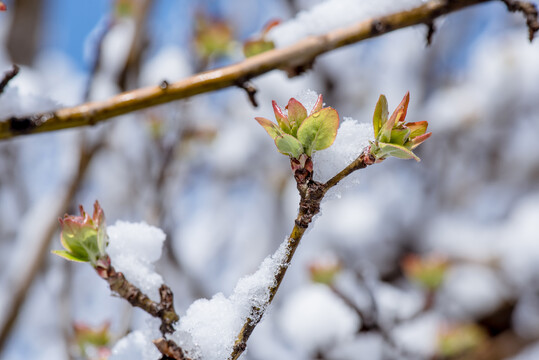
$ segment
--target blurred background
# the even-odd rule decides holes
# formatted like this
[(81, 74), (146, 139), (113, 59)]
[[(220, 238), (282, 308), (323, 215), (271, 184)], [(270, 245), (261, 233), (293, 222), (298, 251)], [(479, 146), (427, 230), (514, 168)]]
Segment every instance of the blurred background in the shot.
[[(437, 21), (432, 45), (426, 46), (426, 27), (408, 28), (325, 54), (317, 59), (312, 70), (290, 79), (280, 70), (254, 79), (259, 107), (255, 109), (242, 89), (230, 88), (122, 116), (96, 126), (21, 137), (0, 142), (0, 359), (101, 359), (109, 357), (115, 342), (133, 330), (146, 327), (147, 316), (111, 294), (89, 266), (67, 262), (49, 253), (60, 247), (58, 217), (99, 200), (111, 225), (117, 220), (142, 221), (161, 228), (168, 236), (157, 268), (173, 291), (180, 316), (196, 298), (211, 298), (217, 291), (229, 295), (238, 279), (256, 270), (262, 259), (273, 252), (292, 229), (299, 200), (287, 158), (278, 153), (254, 116), (273, 118), (271, 99), (281, 105), (308, 88), (323, 95), (326, 104), (337, 109), (342, 116), (370, 123), (378, 95), (385, 94), (393, 110), (407, 90), (411, 91), (408, 121), (428, 120), (432, 137), (417, 150), (422, 162), (389, 160), (360, 172), (358, 183), (323, 203), (322, 212), (305, 237), (270, 311), (254, 332), (244, 359), (539, 359), (539, 41), (529, 42), (523, 16), (508, 13), (501, 1), (470, 8)], [(124, 90), (178, 80), (198, 72), (243, 60), (242, 43), (259, 32), (270, 19), (286, 20), (322, 1), (311, 0), (240, 1), (136, 0), (6, 0), (7, 11), (0, 14), (0, 72), (8, 71), (14, 62), (22, 68), (0, 96), (1, 119), (107, 98)]]

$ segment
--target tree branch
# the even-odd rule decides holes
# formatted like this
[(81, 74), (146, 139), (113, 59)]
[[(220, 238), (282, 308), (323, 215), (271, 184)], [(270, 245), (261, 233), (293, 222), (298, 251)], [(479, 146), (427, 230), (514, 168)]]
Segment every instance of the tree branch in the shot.
[(128, 281), (121, 272), (117, 272), (111, 264), (110, 259), (107, 255), (106, 257), (100, 260), (99, 265), (95, 268), (100, 277), (107, 281), (111, 290), (129, 302), (132, 306), (141, 308), (149, 314), (161, 320), (160, 332), (164, 335), (172, 333), (174, 330), (173, 325), (180, 319), (174, 309), (173, 302), (173, 294), (170, 288), (164, 284), (159, 288), (160, 300), (159, 304), (152, 300), (138, 288)]
[(420, 24), (428, 24), (440, 16), (468, 7), (493, 0), (431, 0), (423, 5), (409, 10), (369, 19), (345, 28), (334, 30), (322, 35), (308, 37), (288, 47), (272, 50), (247, 59), (239, 63), (209, 71), (203, 72), (171, 84), (165, 88), (157, 86), (138, 89), (120, 94), (103, 101), (92, 102), (73, 107), (60, 109), (50, 112), (21, 117), (13, 117), (0, 123), (0, 140), (20, 135), (52, 131), (95, 124), (116, 116), (157, 105), (236, 85), (276, 69), (291, 69), (300, 68), (313, 62), (316, 57), (332, 50), (399, 29)]
[(247, 341), (255, 328), (261, 320), (265, 310), (273, 300), (281, 284), (289, 265), (298, 246), (305, 232), (315, 215), (319, 213), (321, 201), (326, 193), (342, 179), (357, 170), (362, 169), (369, 165), (374, 164), (374, 159), (369, 152), (371, 148), (367, 147), (359, 156), (359, 157), (325, 184), (320, 183), (312, 179), (313, 166), (312, 161), (309, 157), (301, 164), (301, 160), (291, 159), (291, 163), (300, 196), (300, 204), (298, 214), (293, 228), (287, 243), (287, 255), (285, 260), (275, 275), (273, 285), (269, 289), (270, 295), (266, 306), (261, 309), (253, 307), (250, 312), (255, 314), (254, 319), (248, 318), (237, 337), (233, 350), (228, 360), (237, 360), (246, 348)]

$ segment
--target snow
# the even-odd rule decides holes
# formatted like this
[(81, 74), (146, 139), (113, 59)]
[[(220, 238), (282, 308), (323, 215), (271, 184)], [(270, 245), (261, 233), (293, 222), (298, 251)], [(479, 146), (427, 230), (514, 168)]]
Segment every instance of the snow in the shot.
[(379, 334), (373, 333), (365, 333), (358, 336), (351, 341), (341, 344), (340, 344), (329, 351), (327, 358), (334, 360), (358, 360), (358, 354), (361, 354), (360, 359), (389, 359), (384, 356), (384, 347), (386, 346), (383, 339)]
[(45, 96), (26, 94), (24, 92), (24, 88), (12, 84), (6, 88), (0, 97), (0, 108), (2, 111), (2, 118), (8, 118), (12, 116), (22, 116), (34, 113), (49, 111), (58, 107), (59, 104)]
[(330, 0), (319, 3), (308, 10), (299, 12), (296, 17), (281, 24), (270, 30), (267, 37), (275, 43), (276, 47), (283, 47), (291, 45), (305, 37), (313, 35), (320, 35), (339, 28), (343, 28), (363, 20), (400, 11), (409, 9), (423, 4), (423, 0), (401, 0), (397, 2), (390, 0), (379, 1), (373, 0), (362, 1), (352, 0)]
[[(227, 297), (221, 293), (216, 294), (210, 299), (199, 299), (190, 306), (185, 315), (181, 317), (177, 330), (173, 337), (182, 348), (187, 351), (192, 358), (208, 360), (225, 360), (232, 352), (234, 343), (243, 325), (248, 319), (259, 320), (260, 313), (265, 311), (270, 295), (269, 288), (275, 285), (275, 273), (284, 266), (288, 252), (286, 245), (288, 240), (285, 240), (273, 255), (266, 258), (255, 273), (239, 280), (231, 296)], [(260, 312), (253, 312), (252, 308), (258, 308)]]
[[(328, 180), (338, 173), (357, 158), (365, 148), (369, 145), (369, 141), (373, 139), (374, 133), (372, 124), (368, 123), (361, 123), (349, 117), (345, 117), (341, 122), (334, 143), (328, 148), (320, 151), (316, 151), (313, 155), (314, 173), (314, 180), (324, 182)], [(308, 89), (299, 93), (295, 98), (310, 112), (316, 102), (318, 95), (315, 91)], [(330, 196), (337, 194), (349, 186), (358, 182), (358, 172), (355, 172), (339, 183), (332, 191)], [(324, 107), (328, 106), (324, 103)]]
[(106, 227), (109, 238), (109, 244), (107, 248), (107, 252), (111, 258), (111, 262), (117, 271), (122, 272), (128, 280), (138, 287), (154, 301), (159, 301), (159, 288), (163, 283), (163, 278), (154, 269), (153, 263), (157, 261), (161, 256), (161, 249), (166, 236), (161, 229), (142, 223), (133, 223), (118, 221), (114, 225)]
[(407, 319), (412, 317), (420, 311), (424, 302), (424, 297), (422, 293), (402, 290), (388, 284), (378, 283), (375, 289), (375, 296), (378, 307), (379, 316), (382, 323), (391, 323), (397, 320)]
[(171, 82), (177, 81), (190, 75), (192, 71), (190, 64), (189, 65), (187, 54), (179, 48), (171, 45), (161, 50), (147, 62), (144, 65), (141, 71), (140, 80), (142, 86), (159, 85), (164, 80)]
[(530, 289), (524, 293), (518, 301), (512, 316), (512, 321), (516, 334), (525, 339), (535, 339), (539, 338), (539, 296), (535, 291)]
[(124, 67), (129, 54), (133, 37), (135, 33), (135, 23), (133, 19), (125, 17), (116, 19), (113, 26), (111, 27), (102, 41), (102, 46), (100, 63), (101, 69), (106, 74), (112, 79), (117, 78)]
[(150, 338), (142, 331), (134, 331), (118, 341), (112, 350), (112, 354), (109, 358), (109, 360), (129, 360), (133, 359), (148, 360), (156, 360), (161, 358), (161, 354), (152, 342)]
[(410, 321), (404, 323), (395, 328), (392, 332), (392, 335), (397, 345), (408, 352), (429, 357), (435, 353), (437, 346), (439, 330), (442, 324), (442, 320), (438, 314), (431, 312), (422, 315)]
[(325, 285), (319, 284), (311, 284), (298, 289), (288, 296), (279, 314), (279, 323), (288, 342), (293, 346), (299, 347), (313, 354), (318, 350), (322, 350), (342, 341), (351, 339), (360, 327), (361, 322), (357, 314)]
[(537, 236), (537, 220), (539, 217), (539, 193), (532, 193), (525, 197), (519, 202), (515, 206), (502, 231), (503, 236), (503, 240), (498, 247), (499, 256), (501, 259), (501, 267), (508, 278), (521, 289), (525, 289), (538, 281), (539, 265), (538, 261), (539, 257), (539, 242)]
[(522, 352), (515, 356), (508, 359), (509, 360), (536, 360), (539, 356), (539, 342), (537, 342), (525, 348)]
[(494, 310), (503, 303), (505, 299), (509, 297), (509, 290), (499, 277), (497, 277), (494, 271), (486, 267), (478, 265), (455, 265), (447, 271), (442, 287), (437, 297), (438, 302), (441, 308), (448, 314), (459, 319), (476, 318), (482, 315), (487, 314)]
[[(327, 181), (355, 160), (368, 145), (370, 140), (374, 140), (374, 132), (372, 124), (362, 123), (346, 116), (341, 123), (334, 144), (325, 150), (315, 152), (313, 156), (313, 162), (315, 166), (314, 180), (323, 182)], [(344, 189), (358, 182), (358, 177), (359, 172), (354, 172), (338, 184), (337, 188)]]
[[(297, 211), (297, 190), (290, 174), (288, 159), (278, 153), (252, 117), (271, 114), (271, 99), (282, 105), (304, 88), (323, 89), (329, 79), (333, 88), (324, 99), (341, 114), (342, 125), (334, 147), (315, 153), (316, 176), (325, 168), (327, 179), (348, 164), (340, 155), (331, 156), (345, 130), (345, 115), (369, 123), (379, 93), (387, 94), (391, 111), (408, 89), (412, 94), (408, 121), (428, 120), (435, 135), (419, 148), (422, 163), (391, 160), (361, 172), (361, 185), (347, 190), (343, 200), (326, 202), (317, 226), (306, 235), (276, 300), (275, 311), (259, 325), (248, 343), (250, 359), (312, 359), (305, 348), (286, 342), (278, 311), (299, 289), (308, 288), (303, 259), (326, 250), (342, 256), (346, 270), (366, 261), (382, 274), (395, 268), (401, 250), (421, 248), (448, 256), (457, 268), (452, 270), (433, 311), (438, 316), (449, 314), (471, 322), (481, 306), (493, 306), (507, 295), (505, 283), (510, 286), (509, 300), (517, 302), (511, 330), (523, 336), (537, 336), (536, 298), (539, 251), (536, 233), (539, 143), (534, 138), (539, 128), (537, 114), (539, 42), (529, 44), (521, 15), (509, 16), (503, 6), (487, 5), (447, 17), (430, 48), (424, 49), (425, 26), (404, 30), (339, 50), (317, 59), (314, 70), (289, 80), (282, 71), (275, 71), (253, 80), (258, 89), (259, 109), (251, 109), (242, 90), (230, 89), (160, 107), (167, 122), (212, 125), (217, 131), (214, 143), (185, 142), (173, 158), (175, 171), (158, 194), (166, 198), (163, 224), (173, 224), (174, 247), (183, 272), (172, 265), (165, 266), (182, 313), (194, 299), (221, 291), (225, 294), (193, 306), (191, 319), (201, 318), (212, 326), (226, 327), (229, 346), (243, 313), (230, 294), (239, 275), (250, 272), (289, 229)], [(70, 143), (62, 141), (67, 133), (78, 135), (77, 129), (64, 132), (23, 137), (2, 143), (0, 208), (2, 212), (1, 254), (4, 260), (1, 308), (7, 306), (11, 293), (5, 284), (25, 260), (21, 255), (32, 248), (31, 237), (44, 231), (47, 216), (53, 220), (61, 214), (37, 203), (65, 188), (68, 177), (58, 175), (63, 156), (78, 157), (78, 137)], [(158, 140), (151, 140), (139, 113), (98, 126), (106, 130), (110, 140), (91, 165), (75, 204), (101, 200), (109, 218), (141, 219), (152, 210), (154, 197), (151, 177), (161, 161)], [(0, 105), (5, 117), (56, 108), (58, 103), (73, 104), (84, 90), (81, 75), (48, 52), (32, 69), (24, 67), (0, 98)], [(20, 314), (19, 325), (6, 344), (6, 359), (67, 359), (56, 311), (60, 294), (50, 294), (40, 275)], [(111, 297), (106, 284), (86, 265), (72, 264), (70, 307), (74, 318), (99, 323), (108, 318), (115, 329), (121, 316), (125, 326), (139, 331), (149, 325), (131, 321), (120, 309), (130, 306), (122, 299)], [(142, 64), (144, 86), (184, 76), (182, 58), (176, 47), (161, 50), (152, 39), (147, 54), (156, 56)], [(322, 355), (332, 359), (355, 359), (357, 352), (372, 360), (383, 360), (387, 346), (377, 335), (360, 333)], [(438, 320), (420, 318), (412, 324), (405, 320), (397, 332), (401, 343), (431, 351)], [(413, 289), (398, 286), (386, 295), (374, 287), (382, 318), (406, 317), (412, 309)], [(156, 337), (144, 331), (121, 341), (115, 351), (116, 360), (124, 350), (126, 358), (159, 358), (151, 341)], [(103, 98), (117, 91), (111, 71), (98, 74), (93, 98)], [(271, 36), (285, 33), (277, 46), (317, 30), (307, 23), (293, 35), (287, 22)], [(119, 67), (126, 50), (106, 43), (107, 69)], [(514, 359), (537, 359), (539, 347), (535, 344)], [(237, 13), (236, 2), (221, 2), (219, 10), (232, 15)], [(0, 44), (1, 71), (9, 69), (8, 56)], [(219, 311), (232, 306), (234, 319), (221, 320)], [(191, 28), (176, 13), (174, 27)], [(368, 7), (373, 0), (351, 5), (347, 11)], [(255, 15), (246, 21), (258, 27), (265, 21)], [(129, 28), (116, 40), (128, 44)], [(335, 20), (328, 11), (323, 20), (333, 27)], [(182, 41), (174, 46), (185, 45), (186, 34), (175, 34)], [(402, 300), (406, 315), (394, 307)], [(86, 129), (90, 136), (100, 135), (98, 129)], [(48, 259), (48, 264), (60, 264), (62, 259)], [(199, 349), (191, 335), (190, 349)], [(212, 310), (205, 319), (202, 307)], [(321, 0), (302, 0), (311, 5)], [(2, 30), (10, 25), (0, 20)], [(238, 35), (247, 33), (240, 25)], [(272, 6), (286, 7), (285, 1)], [(302, 305), (310, 307), (310, 298)]]

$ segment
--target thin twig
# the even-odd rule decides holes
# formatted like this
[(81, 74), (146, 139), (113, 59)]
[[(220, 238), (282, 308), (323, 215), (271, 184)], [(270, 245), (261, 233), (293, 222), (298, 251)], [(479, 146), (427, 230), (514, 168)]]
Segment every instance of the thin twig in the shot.
[(24, 117), (14, 117), (0, 123), (0, 139), (5, 139), (20, 135), (51, 131), (95, 124), (113, 117), (145, 108), (236, 85), (239, 80), (246, 81), (273, 70), (297, 68), (312, 63), (317, 56), (341, 47), (403, 28), (431, 22), (441, 16), (467, 7), (494, 0), (464, 0), (454, 1), (432, 0), (422, 5), (409, 10), (369, 19), (345, 28), (334, 30), (322, 35), (308, 37), (288, 47), (271, 50), (249, 58), (239, 63), (198, 74), (171, 84), (164, 90), (158, 86), (143, 88), (123, 93), (102, 101), (92, 102), (73, 107), (60, 109), (53, 112), (32, 115)]
[(171, 340), (167, 340), (163, 338), (161, 338), (153, 341), (154, 344), (157, 348), (165, 357), (177, 360), (190, 360), (185, 355), (182, 350), (175, 342)]
[(174, 329), (173, 325), (180, 319), (174, 309), (173, 300), (173, 294), (170, 288), (164, 284), (159, 288), (160, 300), (159, 304), (152, 300), (138, 288), (128, 281), (122, 273), (116, 271), (110, 262), (110, 258), (107, 256), (99, 260), (99, 265), (95, 268), (100, 277), (107, 281), (111, 290), (129, 302), (132, 306), (141, 308), (151, 315), (161, 320), (160, 332), (164, 335), (173, 333)]
[(15, 64), (13, 64), (11, 69), (5, 72), (0, 83), (0, 94), (2, 94), (5, 88), (8, 84), (19, 72), (20, 68)]
[(256, 88), (251, 82), (246, 81), (244, 82), (240, 82), (238, 86), (240, 88), (246, 91), (246, 92), (251, 103), (255, 108), (259, 106), (258, 105), (255, 95), (256, 96), (257, 89)]
[(433, 37), (436, 31), (436, 26), (434, 21), (433, 21), (426, 23), (427, 29), (426, 41), (426, 45), (427, 47), (431, 45), (432, 43)]

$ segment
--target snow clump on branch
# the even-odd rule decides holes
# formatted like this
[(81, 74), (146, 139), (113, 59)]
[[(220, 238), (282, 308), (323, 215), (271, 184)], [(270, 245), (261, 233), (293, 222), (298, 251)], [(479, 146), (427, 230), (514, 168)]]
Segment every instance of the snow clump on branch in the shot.
[[(256, 320), (264, 310), (268, 303), (271, 295), (270, 288), (275, 285), (275, 275), (282, 267), (286, 266), (287, 250), (286, 246), (288, 239), (285, 240), (274, 254), (266, 258), (255, 273), (239, 280), (231, 296), (226, 297), (221, 293), (214, 295), (212, 299), (199, 299), (190, 306), (185, 315), (181, 317), (177, 332), (173, 335), (173, 339), (184, 349), (189, 357), (194, 359), (215, 360), (226, 360), (232, 352), (236, 339), (247, 319)], [(254, 312), (255, 308), (260, 310)]]
[(308, 36), (323, 34), (336, 29), (346, 27), (362, 20), (410, 9), (424, 4), (423, 0), (402, 0), (398, 1), (386, 0), (372, 0), (368, 1), (346, 0), (328, 0), (314, 6), (308, 10), (299, 12), (296, 17), (276, 26), (269, 31), (267, 36), (269, 40), (273, 41), (276, 47), (283, 47), (291, 45)]

